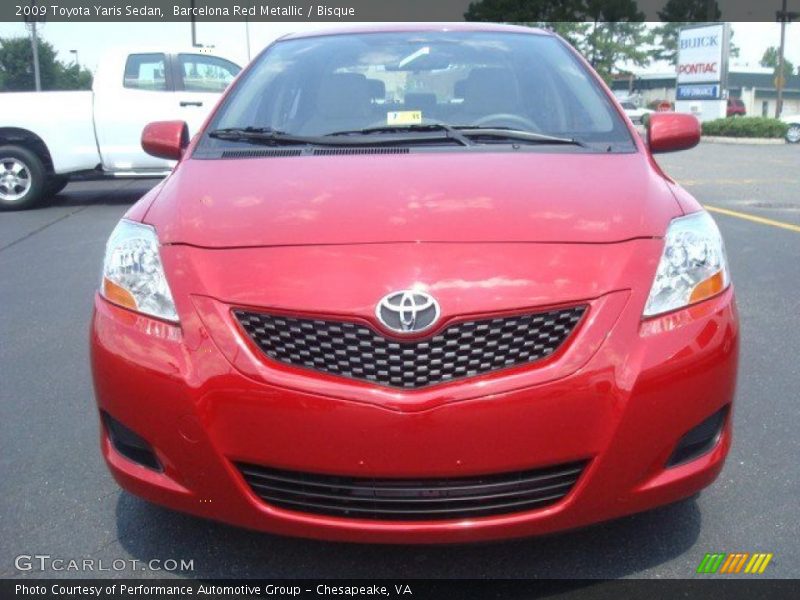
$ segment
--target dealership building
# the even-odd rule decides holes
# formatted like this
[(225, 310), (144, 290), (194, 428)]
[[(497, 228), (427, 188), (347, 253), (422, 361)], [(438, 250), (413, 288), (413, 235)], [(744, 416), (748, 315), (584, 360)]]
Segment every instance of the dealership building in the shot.
[[(730, 97), (742, 99), (748, 116), (774, 116), (777, 94), (773, 69), (769, 68), (732, 66), (728, 73), (728, 93)], [(676, 99), (676, 73), (650, 73), (618, 75), (612, 82), (612, 89), (618, 97), (631, 96), (641, 99), (641, 103), (644, 107), (652, 102), (665, 100), (674, 103)], [(783, 114), (800, 114), (800, 74), (787, 78), (783, 94), (784, 99)]]

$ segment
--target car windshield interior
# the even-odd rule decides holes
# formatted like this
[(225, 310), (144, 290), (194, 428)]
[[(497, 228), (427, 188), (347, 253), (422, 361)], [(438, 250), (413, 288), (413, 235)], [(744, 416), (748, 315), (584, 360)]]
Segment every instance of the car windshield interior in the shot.
[[(602, 88), (560, 39), (549, 35), (487, 32), (395, 32), (309, 37), (279, 41), (260, 56), (223, 105), (209, 129), (254, 128), (300, 136), (320, 136), (379, 127), (415, 128), (409, 126), (444, 124), (459, 127), (504, 128), (575, 139), (585, 143), (632, 145), (630, 134)], [(206, 143), (225, 143), (207, 138)]]

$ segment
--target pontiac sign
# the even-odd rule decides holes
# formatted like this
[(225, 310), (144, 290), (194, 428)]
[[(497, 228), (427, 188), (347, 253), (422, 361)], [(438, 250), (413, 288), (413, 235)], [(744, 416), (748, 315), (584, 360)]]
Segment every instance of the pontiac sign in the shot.
[(681, 84), (692, 83), (713, 83), (723, 81), (724, 63), (725, 56), (724, 49), (728, 46), (725, 37), (725, 24), (715, 24), (699, 27), (692, 27), (681, 30), (679, 35), (678, 48), (677, 83)]

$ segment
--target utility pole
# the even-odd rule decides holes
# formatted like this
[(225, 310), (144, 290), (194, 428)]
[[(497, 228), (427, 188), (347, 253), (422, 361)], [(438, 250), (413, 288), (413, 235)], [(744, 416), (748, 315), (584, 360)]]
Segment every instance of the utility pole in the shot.
[(40, 69), (38, 51), (38, 41), (36, 21), (32, 19), (31, 24), (31, 39), (33, 59), (35, 86), (37, 92), (41, 91), (41, 86)]
[(192, 47), (202, 47), (202, 45), (197, 43), (196, 33), (195, 10), (195, 0), (190, 0), (191, 13), (190, 17), (191, 33), (191, 37)]
[[(31, 42), (33, 62), (35, 89), (37, 92), (41, 91), (40, 64), (39, 66), (38, 46), (37, 25), (35, 11), (32, 9), (30, 18), (26, 17), (25, 18), (26, 23), (30, 29), (31, 35)], [(33, 9), (36, 5), (36, 0), (31, 0), (30, 4)]]
[(794, 19), (799, 17), (800, 13), (787, 11), (787, 0), (782, 0), (782, 6), (781, 10), (776, 12), (776, 20), (781, 23), (781, 30), (780, 43), (778, 55), (778, 66), (775, 81), (777, 96), (775, 112), (775, 118), (780, 118), (783, 106), (783, 89), (785, 86), (785, 78), (784, 71), (785, 35), (786, 25)]

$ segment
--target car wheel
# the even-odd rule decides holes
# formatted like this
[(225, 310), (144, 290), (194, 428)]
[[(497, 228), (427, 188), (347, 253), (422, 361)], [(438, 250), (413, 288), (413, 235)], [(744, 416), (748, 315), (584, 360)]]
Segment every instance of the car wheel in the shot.
[(65, 177), (51, 176), (47, 182), (47, 195), (52, 196), (56, 195), (64, 189), (69, 182), (69, 179)]
[(9, 145), (0, 147), (0, 210), (18, 210), (30, 208), (41, 200), (46, 190), (46, 175), (44, 167), (40, 159), (32, 152), (24, 147)]
[(796, 123), (790, 125), (787, 131), (785, 138), (789, 143), (796, 143), (800, 142), (800, 124)]

